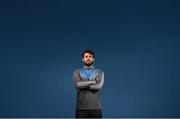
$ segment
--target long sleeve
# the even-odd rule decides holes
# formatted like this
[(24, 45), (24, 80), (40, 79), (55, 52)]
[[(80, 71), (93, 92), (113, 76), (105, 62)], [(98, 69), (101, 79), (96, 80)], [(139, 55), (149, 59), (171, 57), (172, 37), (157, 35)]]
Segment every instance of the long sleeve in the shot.
[(88, 88), (89, 88), (90, 85), (95, 84), (96, 84), (96, 81), (94, 80), (89, 81), (87, 80), (82, 80), (79, 75), (79, 71), (77, 70), (76, 69), (73, 73), (73, 78), (74, 84), (77, 89)]
[(93, 84), (89, 86), (91, 88), (89, 89), (94, 89), (98, 90), (101, 89), (104, 83), (104, 72), (100, 71), (96, 78), (95, 77), (96, 83), (97, 84)]

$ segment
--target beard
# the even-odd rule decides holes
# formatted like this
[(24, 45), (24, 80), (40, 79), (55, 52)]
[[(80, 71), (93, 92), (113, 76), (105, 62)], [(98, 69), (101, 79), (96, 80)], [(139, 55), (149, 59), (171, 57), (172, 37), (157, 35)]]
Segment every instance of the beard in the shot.
[(91, 67), (89, 66), (93, 65), (94, 62), (92, 62), (88, 60), (89, 61), (84, 62), (84, 63), (87, 67)]

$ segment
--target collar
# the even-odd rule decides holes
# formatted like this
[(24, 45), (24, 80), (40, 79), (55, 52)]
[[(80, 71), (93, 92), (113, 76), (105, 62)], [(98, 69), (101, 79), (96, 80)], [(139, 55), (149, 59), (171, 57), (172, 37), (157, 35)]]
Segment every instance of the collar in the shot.
[(96, 68), (92, 65), (89, 67), (85, 65), (84, 66), (83, 68), (87, 69)]

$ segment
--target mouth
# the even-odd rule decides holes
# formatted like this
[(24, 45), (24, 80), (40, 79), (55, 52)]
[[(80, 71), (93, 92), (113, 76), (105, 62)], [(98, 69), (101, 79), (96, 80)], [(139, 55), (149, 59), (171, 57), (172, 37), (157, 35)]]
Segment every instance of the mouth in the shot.
[(86, 60), (86, 63), (90, 63), (92, 62), (88, 60), (87, 62)]

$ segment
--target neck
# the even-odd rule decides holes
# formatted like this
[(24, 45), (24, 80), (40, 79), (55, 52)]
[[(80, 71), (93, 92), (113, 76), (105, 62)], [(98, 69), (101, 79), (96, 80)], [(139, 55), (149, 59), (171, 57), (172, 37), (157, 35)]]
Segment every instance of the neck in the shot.
[(84, 68), (93, 68), (94, 66), (93, 65), (89, 66), (84, 65)]

